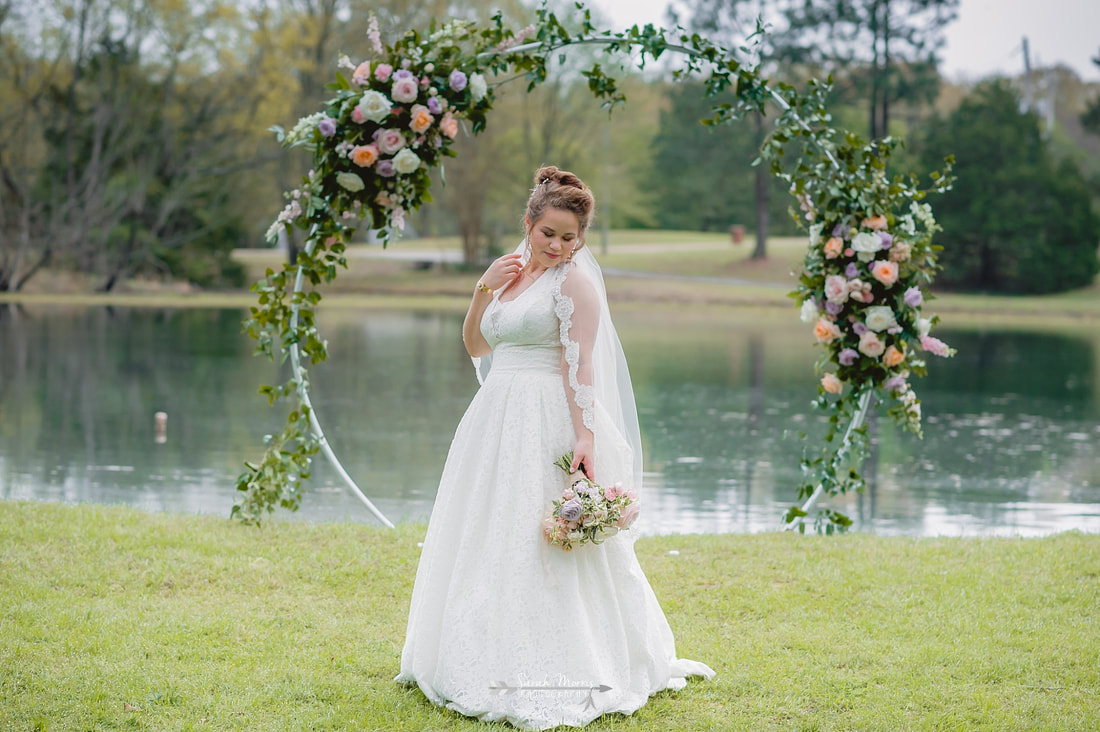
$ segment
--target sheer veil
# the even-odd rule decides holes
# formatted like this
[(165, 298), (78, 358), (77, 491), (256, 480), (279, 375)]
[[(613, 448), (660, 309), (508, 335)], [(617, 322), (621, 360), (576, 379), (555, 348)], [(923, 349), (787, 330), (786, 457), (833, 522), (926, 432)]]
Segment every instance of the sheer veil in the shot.
[[(562, 263), (554, 269), (576, 267), (595, 288), (599, 303), (599, 321), (592, 352), (593, 391), (596, 403), (605, 410), (614, 426), (632, 452), (633, 487), (640, 491), (642, 482), (642, 447), (636, 406), (629, 371), (619, 337), (611, 319), (602, 269), (587, 245), (573, 255), (572, 264)], [(479, 382), (483, 382), (491, 367), (492, 354), (473, 359)], [(524, 239), (514, 252), (523, 255), (526, 262)], [(547, 272), (544, 276), (554, 274), (563, 279), (568, 269), (556, 273)], [(604, 440), (596, 434), (597, 445)]]

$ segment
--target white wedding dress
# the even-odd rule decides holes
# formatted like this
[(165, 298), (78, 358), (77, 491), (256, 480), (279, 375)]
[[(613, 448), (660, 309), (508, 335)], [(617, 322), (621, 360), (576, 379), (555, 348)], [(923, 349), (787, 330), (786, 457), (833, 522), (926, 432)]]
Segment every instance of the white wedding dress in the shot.
[[(493, 299), (483, 317), (480, 330), (493, 348), (491, 369), (458, 426), (444, 468), (416, 576), (398, 682), (418, 686), (431, 702), (486, 721), (503, 720), (525, 729), (545, 729), (561, 725), (583, 726), (605, 712), (633, 713), (659, 690), (684, 688), (688, 675), (714, 676), (706, 664), (676, 658), (673, 634), (634, 553), (632, 532), (621, 532), (600, 545), (586, 544), (567, 552), (544, 541), (541, 521), (566, 486), (566, 475), (552, 463), (573, 448), (576, 440), (561, 365), (573, 305), (560, 291), (570, 264), (553, 267), (509, 303)], [(595, 435), (595, 479), (602, 484), (630, 479), (632, 454), (598, 402), (584, 411)]]

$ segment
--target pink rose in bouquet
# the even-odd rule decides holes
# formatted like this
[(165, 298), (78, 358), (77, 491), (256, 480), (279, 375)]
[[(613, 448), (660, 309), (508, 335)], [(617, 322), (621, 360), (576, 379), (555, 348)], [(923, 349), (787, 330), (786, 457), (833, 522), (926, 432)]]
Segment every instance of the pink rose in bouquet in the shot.
[(573, 479), (568, 487), (564, 488), (560, 500), (554, 500), (552, 509), (542, 522), (543, 534), (549, 544), (560, 546), (565, 552), (585, 543), (599, 544), (620, 530), (629, 528), (637, 518), (641, 506), (634, 488), (624, 488), (620, 482), (604, 487), (579, 474), (569, 473), (573, 458), (571, 452), (560, 457), (554, 464), (559, 467)]

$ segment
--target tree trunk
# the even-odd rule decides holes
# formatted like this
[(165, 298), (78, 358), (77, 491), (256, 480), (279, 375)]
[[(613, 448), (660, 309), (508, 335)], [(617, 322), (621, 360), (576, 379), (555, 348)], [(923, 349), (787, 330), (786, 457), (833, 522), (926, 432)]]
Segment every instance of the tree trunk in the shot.
[(890, 1), (886, 0), (883, 21), (883, 78), (881, 108), (881, 134), (885, 137), (888, 133), (890, 86), (890, 53), (889, 49), (890, 33)]
[(476, 264), (479, 258), (480, 251), (480, 224), (471, 221), (462, 223), (461, 228), (464, 264), (471, 265)]
[(872, 141), (879, 137), (878, 121), (879, 87), (879, 13), (880, 0), (874, 0), (871, 6), (870, 30), (872, 35), (872, 59), (870, 73), (870, 121), (869, 136)]
[[(756, 167), (755, 176), (756, 239), (755, 249), (750, 257), (754, 260), (766, 259), (766, 247), (770, 215), (770, 188), (771, 174), (765, 165), (761, 164)], [(758, 112), (753, 115), (756, 132), (756, 141), (758, 149), (763, 143), (765, 133), (763, 113)]]

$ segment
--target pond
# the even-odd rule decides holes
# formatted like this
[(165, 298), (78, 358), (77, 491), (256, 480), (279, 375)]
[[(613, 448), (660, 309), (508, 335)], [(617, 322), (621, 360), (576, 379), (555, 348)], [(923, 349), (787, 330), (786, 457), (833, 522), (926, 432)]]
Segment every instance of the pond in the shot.
[[(234, 485), (243, 461), (260, 457), (262, 435), (280, 428), (283, 411), (270, 409), (256, 388), (279, 379), (279, 368), (251, 355), (252, 342), (240, 333), (242, 310), (25, 307), (0, 305), (0, 498), (129, 504), (146, 510), (227, 515), (236, 499)], [(942, 329), (936, 333), (960, 350), (957, 358), (931, 362), (929, 376), (916, 382), (925, 417), (924, 441), (894, 427), (885, 416), (871, 420), (874, 448), (865, 469), (867, 492), (830, 504), (854, 517), (857, 529), (884, 535), (1036, 535), (1071, 529), (1100, 532), (1100, 334), (1086, 329), (1050, 332), (988, 327)], [(822, 434), (822, 417), (808, 406), (816, 394), (813, 363), (816, 354), (796, 313), (761, 309), (617, 308), (615, 312), (632, 370), (646, 451), (641, 533), (752, 532), (779, 528), (783, 511), (795, 500), (803, 444), (797, 433)], [(391, 520), (427, 520), (450, 438), (477, 385), (460, 339), (460, 312), (323, 309), (318, 324), (329, 343), (330, 359), (312, 373), (313, 397), (331, 444), (357, 482)], [(320, 456), (299, 513), (279, 516), (316, 520), (374, 521)], [(154, 440), (154, 412), (167, 412), (167, 441)]]

